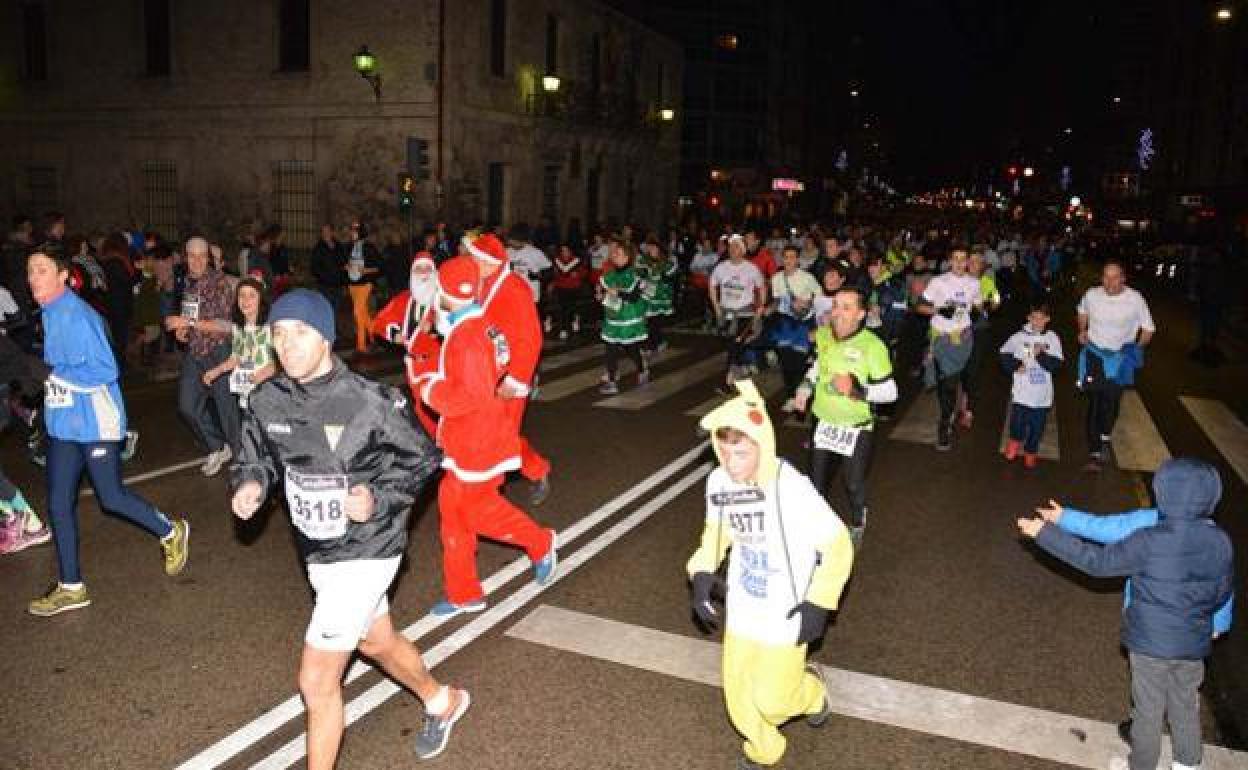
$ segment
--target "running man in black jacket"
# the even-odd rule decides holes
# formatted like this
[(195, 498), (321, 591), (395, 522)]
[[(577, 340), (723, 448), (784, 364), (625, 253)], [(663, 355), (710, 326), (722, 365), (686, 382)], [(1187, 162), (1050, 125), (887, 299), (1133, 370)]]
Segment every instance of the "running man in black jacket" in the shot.
[(439, 684), (427, 670), (416, 647), (393, 628), (386, 594), (397, 572), (406, 544), (406, 527), (410, 508), (419, 490), (440, 466), (440, 452), (415, 422), (407, 398), (398, 389), (374, 383), (348, 370), (330, 351), (335, 332), (332, 308), (318, 292), (295, 288), (278, 299), (270, 314), (274, 348), (285, 372), (253, 390), (233, 476), (233, 512), (241, 519), (250, 519), (273, 488), (281, 484), (316, 599), (300, 662), (299, 687), (308, 708), (307, 753), (309, 770), (332, 770), (345, 728), (341, 680), (356, 648), (424, 701), (426, 717), (416, 740), (416, 754), (426, 760), (444, 750), (452, 727), (470, 705), (468, 692)]

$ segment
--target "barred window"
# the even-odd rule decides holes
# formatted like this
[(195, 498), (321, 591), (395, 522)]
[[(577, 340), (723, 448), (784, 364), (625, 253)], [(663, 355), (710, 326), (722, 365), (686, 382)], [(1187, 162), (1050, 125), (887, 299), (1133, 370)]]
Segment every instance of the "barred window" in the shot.
[(28, 166), (26, 170), (27, 185), (26, 206), (36, 217), (45, 212), (61, 209), (59, 183), (56, 167), (50, 166)]
[(176, 163), (172, 161), (146, 161), (142, 166), (144, 222), (146, 229), (156, 232), (166, 241), (175, 242), (179, 239), (178, 226), (178, 192)]
[(285, 243), (293, 250), (311, 249), (315, 244), (318, 233), (316, 218), (317, 210), (317, 195), (313, 163), (309, 161), (281, 161), (274, 164), (273, 191), (273, 220), (285, 230)]
[(543, 167), (542, 188), (542, 215), (554, 223), (559, 222), (559, 179), (560, 165), (547, 165)]

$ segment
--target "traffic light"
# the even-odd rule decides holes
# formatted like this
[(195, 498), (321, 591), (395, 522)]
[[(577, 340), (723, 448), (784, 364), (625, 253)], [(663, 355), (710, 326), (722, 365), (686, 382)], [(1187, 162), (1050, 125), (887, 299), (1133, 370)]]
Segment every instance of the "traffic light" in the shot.
[(415, 179), (421, 181), (427, 180), (431, 177), (430, 170), (429, 143), (426, 139), (411, 137), (408, 141), (408, 170)]
[(405, 171), (398, 174), (398, 207), (400, 211), (405, 212), (410, 211), (414, 203), (416, 184), (414, 177), (409, 173)]

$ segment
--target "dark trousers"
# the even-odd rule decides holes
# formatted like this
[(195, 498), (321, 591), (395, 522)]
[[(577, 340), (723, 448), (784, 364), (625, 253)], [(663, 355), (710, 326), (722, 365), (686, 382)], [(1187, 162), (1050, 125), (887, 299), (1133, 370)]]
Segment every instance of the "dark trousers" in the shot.
[(1152, 770), (1157, 767), (1160, 754), (1163, 721), (1169, 724), (1172, 741), (1174, 762), (1190, 767), (1201, 765), (1203, 751), (1200, 720), (1199, 689), (1204, 673), (1204, 663), (1200, 660), (1173, 660), (1154, 658), (1133, 652), (1129, 654), (1132, 698), (1129, 767), (1133, 770)]
[(639, 373), (647, 370), (640, 351), (640, 343), (633, 343), (625, 345), (611, 343), (607, 343), (605, 352), (606, 358), (606, 366), (608, 377), (613, 382), (618, 379), (618, 367), (621, 354), (627, 355), (634, 363)]
[(1118, 417), (1123, 390), (1121, 386), (1106, 382), (1100, 388), (1088, 392), (1088, 409), (1085, 423), (1087, 444), (1091, 454), (1103, 452), (1111, 437)]
[(190, 427), (197, 441), (208, 451), (217, 451), (227, 445), (236, 450), (240, 433), (240, 416), (237, 397), (229, 391), (229, 377), (224, 375), (217, 378), (210, 387), (202, 383), (203, 372), (224, 360), (228, 355), (228, 346), (220, 346), (209, 358), (199, 359), (188, 352), (183, 358), (178, 386), (178, 412)]
[(52, 438), (49, 442), (47, 456), (48, 511), (53, 531), (59, 566), (59, 575), (61, 583), (76, 583), (82, 580), (78, 556), (78, 531), (77, 502), (81, 475), (85, 469), (94, 488), (101, 508), (130, 521), (158, 537), (166, 537), (172, 528), (168, 519), (151, 504), (125, 487), (121, 477), (120, 442), (79, 443)]
[(827, 498), (829, 482), (839, 469), (843, 474), (845, 491), (848, 499), (851, 526), (859, 527), (864, 526), (866, 513), (866, 480), (871, 462), (874, 433), (870, 430), (863, 430), (859, 435), (852, 455), (847, 457), (827, 450), (815, 449), (812, 434), (811, 468), (810, 478), (816, 489)]
[(776, 348), (776, 353), (779, 358), (785, 397), (790, 398), (794, 397), (807, 368), (807, 353), (786, 346)]
[(1043, 435), (1049, 409), (1042, 407), (1030, 407), (1013, 402), (1010, 407), (1009, 432), (1009, 439), (1022, 442), (1026, 453), (1033, 454), (1037, 452)]
[(661, 344), (665, 344), (665, 328), (667, 324), (668, 316), (655, 315), (657, 316), (647, 316), (647, 332), (648, 336), (646, 344), (650, 350), (657, 350)]
[(554, 315), (556, 322), (557, 330), (571, 332), (573, 318), (580, 318), (583, 293), (580, 289), (568, 289), (554, 288)]

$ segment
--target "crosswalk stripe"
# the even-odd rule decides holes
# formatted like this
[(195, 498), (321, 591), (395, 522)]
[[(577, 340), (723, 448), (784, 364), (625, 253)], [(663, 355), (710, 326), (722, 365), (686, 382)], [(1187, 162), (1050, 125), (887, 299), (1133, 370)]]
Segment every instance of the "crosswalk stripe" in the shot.
[(1115, 463), (1121, 469), (1148, 472), (1155, 471), (1160, 464), (1171, 456), (1167, 446), (1139, 394), (1134, 389), (1123, 392), (1119, 416), (1112, 437), (1112, 447)]
[[(1126, 749), (1112, 724), (822, 665), (829, 684), (828, 703), (840, 715), (1085, 768), (1104, 769), (1112, 756), (1125, 754)], [(673, 634), (542, 604), (505, 632), (511, 638), (672, 677), (716, 687), (722, 686), (719, 643)], [(1213, 746), (1205, 747), (1204, 768), (1224, 770), (1248, 768), (1248, 754)], [(1162, 766), (1170, 767), (1169, 740), (1163, 740)]]
[(921, 392), (913, 400), (905, 415), (895, 426), (889, 434), (890, 439), (931, 445), (935, 444), (937, 437), (937, 425), (940, 415), (939, 405), (935, 392)]
[(693, 384), (707, 379), (725, 370), (726, 364), (723, 356), (713, 356), (697, 363), (659, 376), (648, 384), (596, 402), (595, 407), (629, 410), (641, 410), (688, 387)]
[[(1038, 450), (1038, 455), (1046, 460), (1060, 461), (1060, 452), (1059, 431), (1054, 407), (1050, 411), (1045, 423), (1045, 427)], [(1010, 407), (1007, 409), (1002, 429), (999, 451), (1004, 452), (1009, 436)]]
[(1248, 428), (1223, 402), (1180, 395), (1181, 402), (1242, 481), (1248, 484)]
[(584, 346), (542, 358), (539, 365), (539, 370), (545, 372), (577, 364), (604, 355), (604, 346), (596, 342)]
[[(542, 382), (533, 400), (547, 402), (559, 400), (599, 385), (603, 370), (595, 367), (547, 382)], [(656, 364), (662, 361), (672, 359), (685, 354), (686, 350), (682, 348), (670, 348), (651, 357), (651, 365)], [(635, 370), (630, 360), (625, 357), (621, 364), (620, 375), (624, 376)]]
[[(765, 399), (770, 399), (783, 389), (783, 379), (781, 373), (775, 369), (769, 369), (754, 378), (755, 383)], [(726, 400), (725, 396), (714, 396), (687, 410), (684, 414), (688, 416), (703, 417)]]

